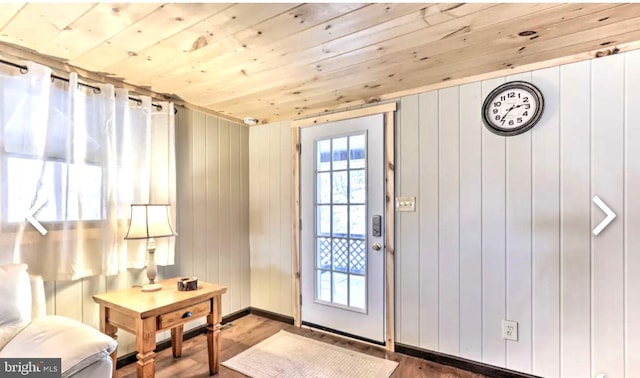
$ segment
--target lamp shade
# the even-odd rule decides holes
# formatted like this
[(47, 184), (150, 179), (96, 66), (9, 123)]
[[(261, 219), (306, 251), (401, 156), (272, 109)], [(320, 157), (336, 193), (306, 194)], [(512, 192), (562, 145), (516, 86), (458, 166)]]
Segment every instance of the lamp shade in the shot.
[(129, 228), (124, 239), (145, 239), (166, 237), (175, 236), (173, 228), (171, 224), (170, 209), (170, 205), (166, 204), (131, 204), (131, 214)]

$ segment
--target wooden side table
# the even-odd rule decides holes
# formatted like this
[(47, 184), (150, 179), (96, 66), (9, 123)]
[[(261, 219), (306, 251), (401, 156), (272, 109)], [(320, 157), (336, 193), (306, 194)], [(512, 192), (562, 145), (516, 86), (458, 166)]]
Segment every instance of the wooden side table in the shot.
[[(100, 327), (102, 332), (116, 339), (118, 328), (123, 329), (136, 335), (137, 365), (137, 377), (142, 378), (155, 377), (155, 363), (156, 333), (163, 330), (171, 329), (172, 348), (174, 357), (180, 357), (182, 352), (183, 324), (206, 315), (207, 323), (207, 336), (209, 371), (211, 375), (217, 374), (220, 366), (221, 337), (220, 333), (221, 311), (221, 297), (227, 290), (226, 286), (199, 281), (197, 290), (189, 291), (177, 291), (177, 277), (158, 282), (162, 285), (162, 290), (153, 292), (142, 292), (140, 288), (133, 288), (93, 295), (94, 301), (100, 305)], [(116, 350), (112, 355), (114, 373), (116, 368)]]

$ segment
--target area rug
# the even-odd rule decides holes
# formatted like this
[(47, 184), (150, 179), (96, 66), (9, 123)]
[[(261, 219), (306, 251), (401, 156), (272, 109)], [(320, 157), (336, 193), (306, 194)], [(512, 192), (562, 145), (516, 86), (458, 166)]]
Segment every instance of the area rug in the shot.
[(326, 377), (347, 378), (388, 378), (398, 365), (396, 362), (368, 355), (318, 341), (281, 330), (276, 334), (222, 363), (222, 365), (254, 378), (281, 377), (310, 377), (322, 378)]

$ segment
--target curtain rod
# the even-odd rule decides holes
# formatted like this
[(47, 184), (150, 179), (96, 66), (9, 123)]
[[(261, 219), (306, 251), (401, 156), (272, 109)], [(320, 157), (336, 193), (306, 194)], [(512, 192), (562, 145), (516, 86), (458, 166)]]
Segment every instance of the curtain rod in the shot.
[[(0, 63), (14, 67), (20, 70), (21, 74), (26, 74), (28, 71), (28, 67), (8, 61), (0, 59)], [(78, 85), (86, 87), (92, 89), (96, 93), (100, 93), (102, 90), (98, 87), (78, 81)], [(52, 73), (51, 78), (67, 82), (70, 82), (68, 78), (61, 77), (56, 75)], [(136, 102), (141, 105), (142, 100), (129, 96), (128, 99)], [(161, 105), (155, 104), (150, 104), (158, 110), (162, 110), (163, 109)]]

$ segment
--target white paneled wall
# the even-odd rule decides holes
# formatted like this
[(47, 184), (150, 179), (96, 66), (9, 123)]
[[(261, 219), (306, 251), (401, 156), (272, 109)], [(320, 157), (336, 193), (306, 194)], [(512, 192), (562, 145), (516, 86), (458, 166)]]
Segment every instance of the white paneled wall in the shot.
[[(403, 98), (400, 102), (397, 153), (397, 195), (418, 197), (417, 213), (397, 213), (397, 341), (546, 377), (593, 377), (602, 372), (608, 377), (640, 377), (640, 183), (640, 50), (624, 54), (484, 81)], [(507, 138), (494, 135), (481, 124), (481, 100), (498, 84), (513, 80), (527, 80), (538, 86), (545, 96), (545, 111), (540, 123), (527, 133)], [(596, 194), (619, 215), (598, 237), (590, 232), (605, 216), (591, 201)], [(502, 319), (519, 321), (519, 341), (505, 341), (501, 336)]]
[(291, 122), (280, 122), (252, 127), (249, 131), (250, 199), (251, 289), (251, 306), (261, 309), (289, 316), (293, 316), (292, 240), (292, 194), (293, 184), (292, 173)]
[[(609, 57), (488, 80), (400, 98), (397, 116), (396, 176), (397, 196), (417, 196), (417, 211), (396, 214), (396, 333), (398, 342), (546, 377), (587, 378), (603, 373), (609, 378), (640, 378), (640, 50)], [(290, 181), (291, 158), (289, 122), (250, 128), (251, 246), (251, 305), (291, 316)], [(480, 113), (483, 98), (498, 84), (515, 79), (536, 83), (545, 95), (545, 112), (540, 123), (527, 133), (507, 138), (493, 135), (482, 125)], [(590, 232), (605, 216), (591, 201), (596, 194), (617, 213), (617, 218), (597, 237)], [(501, 339), (502, 319), (519, 321), (519, 341)]]
[[(228, 287), (228, 291), (222, 298), (222, 316), (248, 308), (250, 303), (249, 242), (249, 129), (245, 126), (197, 111), (179, 108), (176, 120), (177, 214), (176, 264), (180, 276), (196, 276), (200, 280), (219, 283)], [(205, 323), (191, 322), (189, 329)]]

